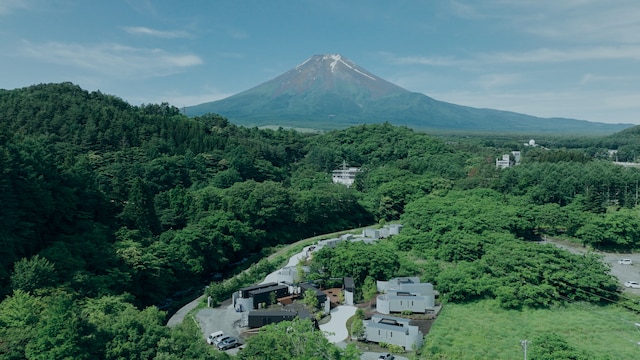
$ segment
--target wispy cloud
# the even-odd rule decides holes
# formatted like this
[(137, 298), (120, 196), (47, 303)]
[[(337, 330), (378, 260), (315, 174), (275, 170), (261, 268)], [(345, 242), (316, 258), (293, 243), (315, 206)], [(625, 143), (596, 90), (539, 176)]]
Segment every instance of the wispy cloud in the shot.
[(640, 3), (636, 0), (617, 0), (613, 2), (607, 2), (596, 0), (541, 0), (533, 1), (511, 0), (489, 0), (474, 3), (456, 1), (449, 3), (450, 14), (463, 19), (476, 20), (492, 19), (515, 33), (529, 34), (547, 40), (586, 44), (595, 42), (612, 44), (621, 43), (636, 43), (640, 41), (640, 19), (637, 15), (640, 11)]
[(523, 76), (520, 74), (487, 74), (479, 77), (476, 82), (481, 88), (486, 89), (493, 89), (500, 88), (511, 85), (519, 83), (523, 80)]
[(185, 31), (180, 30), (166, 31), (158, 30), (145, 27), (123, 27), (124, 31), (130, 34), (136, 35), (140, 35), (156, 37), (168, 39), (177, 38), (182, 38), (189, 37), (189, 33)]
[(154, 99), (146, 102), (152, 102), (159, 103), (164, 101), (179, 107), (196, 105), (208, 102), (219, 100), (233, 95), (233, 93), (224, 92), (219, 89), (211, 88), (208, 87), (202, 90), (202, 93), (196, 94), (190, 94), (172, 93), (161, 95), (158, 99)]
[(21, 55), (52, 63), (77, 67), (116, 77), (138, 77), (143, 78), (164, 76), (182, 71), (189, 67), (202, 64), (202, 60), (199, 56), (192, 54), (172, 54), (160, 49), (138, 48), (117, 44), (104, 44), (90, 45), (49, 42), (41, 44), (34, 44), (25, 41), (20, 53)]
[(473, 4), (463, 3), (459, 1), (453, 1), (449, 3), (450, 10), (455, 16), (466, 19), (485, 19), (491, 17), (491, 16), (488, 12), (484, 12), (479, 6), (474, 6)]
[(453, 57), (449, 56), (445, 57), (439, 56), (422, 56), (418, 55), (412, 56), (399, 56), (390, 52), (380, 52), (379, 54), (385, 58), (386, 58), (389, 63), (396, 65), (416, 65), (439, 66), (452, 66), (460, 64), (462, 61)]
[(481, 54), (477, 55), (477, 59), (489, 62), (514, 63), (552, 63), (578, 61), (603, 60), (640, 60), (640, 46), (634, 45), (624, 45), (622, 46), (603, 46), (585, 47), (566, 49), (555, 49), (543, 48), (530, 51), (520, 52), (501, 52)]
[(0, 0), (0, 15), (7, 15), (18, 9), (26, 9), (30, 7), (30, 5), (29, 1), (25, 0)]
[(527, 51), (515, 52), (491, 52), (471, 54), (466, 58), (458, 58), (451, 56), (399, 56), (389, 53), (384, 54), (388, 62), (394, 65), (452, 66), (480, 66), (484, 64), (509, 63), (513, 64), (536, 63), (558, 63), (596, 61), (604, 60), (608, 61), (617, 60), (640, 60), (640, 45), (622, 45), (618, 46), (587, 46), (557, 49), (549, 48), (541, 48)]
[(561, 91), (523, 91), (519, 92), (483, 91), (455, 91), (430, 94), (437, 99), (453, 103), (480, 108), (488, 108), (511, 111), (542, 117), (561, 117), (611, 123), (638, 123), (640, 116), (630, 116), (629, 109), (637, 109), (640, 102), (640, 93), (608, 92), (604, 93), (596, 91), (588, 92)]

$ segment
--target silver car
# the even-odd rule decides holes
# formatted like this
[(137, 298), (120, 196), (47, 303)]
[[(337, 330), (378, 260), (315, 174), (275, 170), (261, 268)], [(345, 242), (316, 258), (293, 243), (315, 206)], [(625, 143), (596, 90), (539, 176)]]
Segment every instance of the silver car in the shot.
[(237, 347), (241, 345), (237, 338), (233, 337), (229, 337), (229, 338), (218, 343), (217, 346), (218, 350), (222, 350), (221, 351)]

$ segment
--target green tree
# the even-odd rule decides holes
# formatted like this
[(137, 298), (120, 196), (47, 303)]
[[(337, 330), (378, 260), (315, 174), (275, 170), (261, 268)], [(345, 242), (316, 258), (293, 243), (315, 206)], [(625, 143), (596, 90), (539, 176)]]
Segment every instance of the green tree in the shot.
[(147, 183), (142, 178), (136, 178), (131, 186), (129, 193), (129, 197), (124, 208), (121, 216), (130, 229), (137, 229), (141, 231), (146, 231), (156, 235), (160, 232), (159, 221), (156, 214), (153, 200), (153, 196)]
[(376, 281), (373, 277), (369, 276), (367, 276), (364, 281), (363, 285), (362, 286), (362, 292), (364, 300), (369, 302), (370, 305), (377, 293), (377, 286)]
[(54, 264), (47, 259), (36, 255), (28, 260), (24, 258), (14, 264), (14, 271), (11, 277), (11, 285), (14, 290), (22, 290), (28, 292), (32, 292), (39, 289), (56, 285), (57, 277)]
[(365, 333), (365, 329), (364, 325), (363, 320), (355, 316), (351, 324), (351, 338), (353, 339), (362, 340), (364, 337)]
[(93, 354), (98, 350), (95, 346), (92, 327), (80, 316), (79, 308), (69, 295), (61, 294), (46, 299), (47, 305), (41, 315), (32, 337), (26, 346), (25, 351), (26, 358), (39, 360), (56, 359), (94, 359)]
[(259, 333), (247, 340), (246, 347), (237, 355), (240, 360), (282, 359), (303, 360), (339, 359), (344, 360), (355, 360), (360, 358), (360, 352), (352, 347), (344, 350), (329, 342), (320, 330), (316, 328), (310, 320), (301, 320), (297, 319), (293, 321), (286, 321), (262, 327)]
[(303, 297), (303, 303), (309, 308), (314, 310), (318, 308), (319, 304), (319, 302), (316, 293), (313, 289), (308, 289), (304, 292)]
[(25, 350), (28, 343), (35, 337), (36, 329), (40, 317), (46, 306), (45, 302), (39, 297), (31, 295), (24, 291), (20, 290), (15, 290), (13, 294), (0, 302), (0, 340), (0, 358), (5, 359), (25, 359)]
[(561, 336), (557, 334), (552, 333), (538, 336), (531, 342), (530, 349), (530, 360), (554, 360), (558, 359), (577, 360), (585, 360), (592, 359), (593, 356), (568, 344), (566, 340)]

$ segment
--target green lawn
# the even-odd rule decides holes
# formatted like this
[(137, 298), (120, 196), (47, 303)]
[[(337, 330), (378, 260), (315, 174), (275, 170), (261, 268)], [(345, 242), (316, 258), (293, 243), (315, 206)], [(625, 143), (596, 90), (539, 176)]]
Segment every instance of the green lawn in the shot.
[(488, 300), (467, 304), (447, 304), (443, 308), (426, 339), (420, 359), (523, 359), (523, 351), (519, 341), (525, 339), (529, 340), (529, 360), (536, 345), (534, 339), (540, 335), (552, 333), (557, 334), (571, 346), (587, 352), (592, 359), (640, 359), (640, 328), (635, 326), (636, 322), (640, 323), (640, 316), (615, 306), (601, 307), (583, 303), (543, 310), (526, 309), (521, 311), (505, 310), (498, 307), (495, 301)]

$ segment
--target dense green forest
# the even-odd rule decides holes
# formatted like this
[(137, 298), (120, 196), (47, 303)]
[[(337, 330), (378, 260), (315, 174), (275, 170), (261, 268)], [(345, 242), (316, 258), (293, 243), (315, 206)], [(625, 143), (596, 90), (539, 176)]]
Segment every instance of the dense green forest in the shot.
[[(322, 134), (305, 134), (287, 129), (271, 130), (239, 127), (214, 114), (188, 119), (170, 104), (133, 106), (114, 96), (86, 91), (70, 83), (38, 85), (16, 90), (0, 90), (0, 297), (0, 359), (220, 359), (228, 357), (206, 346), (191, 323), (172, 329), (163, 326), (167, 313), (218, 277), (225, 277), (269, 253), (269, 249), (315, 235), (391, 221), (402, 221), (406, 230), (389, 241), (363, 248), (355, 244), (320, 252), (315, 265), (325, 267), (327, 277), (353, 276), (362, 287), (370, 278), (417, 274), (436, 285), (444, 301), (461, 303), (490, 298), (506, 309), (541, 308), (578, 300), (602, 305), (621, 298), (617, 283), (596, 256), (578, 256), (535, 242), (544, 235), (574, 238), (593, 248), (627, 250), (640, 248), (639, 170), (612, 164), (607, 149), (617, 149), (620, 162), (635, 160), (637, 128), (610, 137), (542, 140), (539, 147), (525, 147), (522, 140), (506, 137), (437, 137), (388, 124), (364, 125)], [(351, 189), (331, 182), (331, 172), (343, 162), (363, 168)], [(523, 152), (520, 166), (496, 170), (495, 158), (514, 149)], [(354, 355), (337, 350), (332, 358), (350, 358)]]

